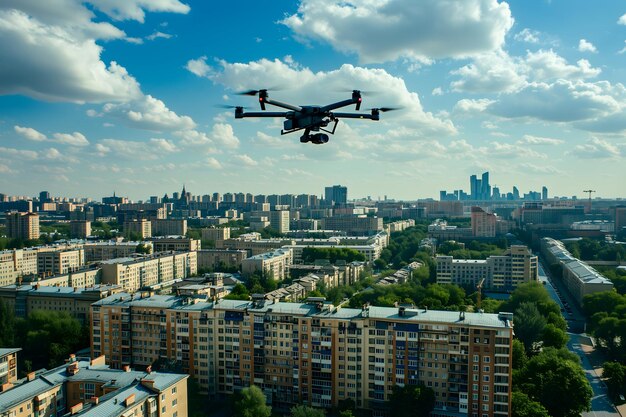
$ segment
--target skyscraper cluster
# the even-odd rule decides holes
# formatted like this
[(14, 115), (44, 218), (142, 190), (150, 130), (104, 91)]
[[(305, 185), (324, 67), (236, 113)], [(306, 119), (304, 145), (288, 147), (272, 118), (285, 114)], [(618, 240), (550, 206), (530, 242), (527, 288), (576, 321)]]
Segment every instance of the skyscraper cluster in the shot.
[(495, 185), (492, 187), (489, 181), (489, 172), (484, 172), (480, 178), (476, 175), (471, 175), (469, 179), (470, 185), (470, 194), (461, 189), (449, 193), (445, 190), (440, 190), (440, 201), (454, 201), (459, 200), (464, 201), (468, 200), (477, 201), (497, 201), (506, 200), (510, 201), (525, 200), (535, 201), (548, 199), (548, 189), (544, 185), (541, 192), (531, 191), (525, 194), (521, 195), (517, 186), (512, 186), (512, 192), (502, 193), (499, 187)]

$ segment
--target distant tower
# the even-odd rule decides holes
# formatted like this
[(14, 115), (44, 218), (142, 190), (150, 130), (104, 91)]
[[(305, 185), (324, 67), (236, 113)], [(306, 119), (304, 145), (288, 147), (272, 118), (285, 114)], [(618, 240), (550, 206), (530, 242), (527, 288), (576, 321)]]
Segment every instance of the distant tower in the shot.
[(491, 187), (489, 183), (489, 172), (485, 172), (482, 174), (481, 187), (481, 199), (484, 200), (489, 200), (491, 196)]
[(544, 201), (548, 199), (548, 190), (546, 186), (543, 186), (542, 189), (542, 200), (544, 200)]
[(470, 178), (470, 197), (472, 200), (476, 200), (478, 195), (477, 182), (477, 176), (475, 175), (471, 175)]

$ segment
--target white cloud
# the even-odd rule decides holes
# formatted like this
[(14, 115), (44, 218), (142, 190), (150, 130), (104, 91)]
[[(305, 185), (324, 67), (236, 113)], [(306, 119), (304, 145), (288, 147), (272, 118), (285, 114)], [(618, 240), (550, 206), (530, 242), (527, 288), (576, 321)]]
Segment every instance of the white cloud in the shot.
[(145, 16), (144, 9), (153, 12), (165, 12), (187, 14), (190, 10), (189, 6), (177, 0), (89, 0), (88, 2), (111, 17), (116, 20), (135, 20), (143, 23)]
[(109, 103), (103, 106), (103, 113), (122, 119), (128, 125), (132, 127), (154, 131), (164, 131), (193, 129), (196, 125), (194, 121), (188, 116), (180, 116), (166, 106), (164, 102), (149, 95), (128, 103), (115, 104)]
[[(626, 52), (626, 46), (619, 51), (618, 50), (618, 54), (622, 54)], [(626, 41), (624, 41), (625, 42), (626, 44)]]
[(592, 138), (584, 144), (575, 146), (573, 150), (569, 152), (571, 154), (583, 159), (612, 159), (619, 158), (623, 155), (620, 149), (617, 145), (611, 143), (606, 140), (598, 138)]
[(38, 152), (29, 150), (24, 150), (12, 148), (0, 147), (0, 157), (12, 157), (10, 158), (16, 157), (22, 159), (30, 160), (34, 160), (38, 158)]
[(537, 174), (562, 174), (564, 172), (546, 162), (546, 164), (539, 165), (531, 163), (520, 163), (518, 166), (519, 169), (526, 173), (529, 172)]
[(620, 85), (612, 86), (609, 82), (586, 83), (581, 81), (573, 82), (562, 80), (552, 83), (532, 83), (515, 94), (502, 96), (498, 101), (490, 104), (486, 110), (491, 113), (505, 118), (531, 118), (548, 121), (565, 122), (591, 120), (605, 117), (619, 111), (623, 105), (624, 87)]
[(151, 146), (155, 147), (159, 150), (167, 153), (176, 152), (179, 150), (174, 143), (165, 139), (161, 138), (151, 138), (150, 141)]
[(553, 146), (563, 144), (564, 142), (563, 140), (559, 139), (545, 137), (541, 137), (530, 135), (524, 135), (517, 143), (520, 145), (539, 145), (537, 146), (546, 145), (551, 145)]
[(451, 74), (457, 75), (462, 79), (451, 82), (451, 87), (454, 91), (478, 93), (487, 92), (509, 92), (517, 90), (526, 83), (526, 78), (519, 66), (506, 52), (501, 50), (484, 54), (474, 59), (473, 62), (457, 70), (452, 71)]
[(243, 155), (234, 155), (232, 159), (235, 161), (235, 164), (240, 165), (249, 166), (247, 167), (257, 166), (258, 164), (259, 163), (246, 154), (241, 154)]
[(219, 170), (223, 169), (223, 166), (216, 158), (210, 157), (208, 159), (207, 157), (206, 164), (207, 166), (213, 169)]
[(173, 132), (175, 133), (173, 134), (181, 139), (181, 144), (185, 146), (200, 146), (211, 145), (212, 141), (207, 134), (194, 129), (189, 130)]
[(0, 5), (0, 62), (11, 62), (0, 68), (0, 94), (22, 94), (39, 100), (83, 103), (88, 102), (125, 101), (141, 96), (139, 84), (123, 67), (114, 61), (105, 64), (101, 58), (103, 48), (97, 42), (115, 39), (122, 39), (137, 43), (137, 38), (128, 37), (124, 31), (107, 22), (97, 22), (96, 9), (117, 20), (133, 19), (143, 23), (146, 11), (157, 12), (188, 13), (189, 7), (177, 0), (56, 0), (52, 1), (30, 0), (4, 0)]
[(75, 146), (85, 146), (89, 145), (89, 142), (84, 135), (79, 132), (74, 132), (70, 134), (64, 133), (55, 133), (52, 138), (57, 142), (63, 144)]
[(455, 104), (454, 111), (462, 113), (475, 113), (484, 111), (491, 105), (496, 102), (494, 100), (486, 99), (461, 99)]
[(433, 89), (431, 93), (434, 96), (442, 96), (444, 94), (442, 88), (438, 87), (437, 87)]
[(220, 123), (215, 123), (212, 129), (211, 136), (216, 143), (225, 147), (233, 149), (239, 147), (240, 141), (234, 134), (232, 126), (230, 124)]
[(174, 36), (173, 35), (158, 31), (156, 31), (151, 34), (151, 35), (146, 36), (146, 39), (152, 41), (159, 38), (166, 39), (170, 39)]
[(595, 53), (597, 52), (597, 48), (590, 42), (584, 39), (580, 39), (578, 49), (581, 52), (588, 52)]
[(203, 56), (195, 60), (193, 59), (188, 61), (185, 67), (187, 70), (200, 77), (205, 77), (210, 75), (212, 69), (206, 62), (207, 56)]
[(623, 15), (619, 18), (617, 23), (621, 25), (626, 25), (626, 14)]
[(520, 90), (533, 82), (546, 82), (564, 79), (573, 81), (597, 77), (602, 71), (598, 68), (592, 67), (589, 61), (582, 59), (577, 61), (576, 65), (570, 64), (562, 57), (557, 54), (552, 50), (539, 50), (534, 52), (528, 51), (525, 57), (511, 57), (505, 51), (499, 50), (476, 56), (473, 61), (465, 66), (450, 72), (460, 78), (451, 83), (451, 88), (458, 92), (485, 93), (512, 93)]
[(25, 138), (32, 141), (47, 141), (47, 136), (34, 129), (29, 127), (23, 127), (16, 125), (14, 127), (15, 132), (16, 132)]
[(539, 38), (540, 34), (538, 31), (532, 30), (528, 28), (524, 28), (523, 30), (515, 34), (514, 39), (514, 40), (519, 41), (521, 41), (534, 44), (539, 42)]
[(297, 13), (287, 17), (281, 22), (293, 30), (297, 37), (322, 41), (343, 52), (356, 53), (363, 63), (392, 61), (403, 58), (426, 62), (436, 58), (465, 57), (496, 49), (503, 45), (505, 36), (514, 23), (508, 4), (494, 0), (467, 0), (460, 2), (433, 0), (422, 0), (417, 8), (413, 0), (401, 0), (346, 2), (338, 0), (302, 0)]
[(139, 85), (134, 78), (127, 73), (126, 69), (113, 61), (108, 66), (99, 59), (103, 47), (96, 44), (95, 39), (77, 35), (59, 26), (49, 26), (18, 10), (4, 10), (0, 9), (0, 61), (13, 63), (0, 68), (0, 94), (21, 94), (48, 101), (91, 102), (98, 102), (110, 100), (126, 100), (136, 97), (140, 94)]
[(2, 164), (0, 164), (0, 173), (2, 174), (6, 174), (13, 173), (13, 172), (8, 165)]
[(175, 152), (179, 149), (173, 143), (165, 139), (159, 138), (154, 138), (147, 142), (137, 141), (131, 141), (106, 138), (96, 145), (96, 150), (101, 157), (112, 152), (125, 159), (138, 160), (154, 160), (159, 158), (163, 155)]

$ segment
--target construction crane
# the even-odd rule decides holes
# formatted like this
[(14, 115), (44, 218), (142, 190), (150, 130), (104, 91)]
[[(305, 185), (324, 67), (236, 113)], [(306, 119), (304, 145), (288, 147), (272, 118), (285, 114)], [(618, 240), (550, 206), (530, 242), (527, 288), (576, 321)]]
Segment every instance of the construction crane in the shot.
[(591, 194), (597, 192), (594, 190), (589, 189), (587, 190), (583, 190), (584, 193), (588, 193), (589, 194), (588, 201), (588, 212), (591, 213), (592, 204), (591, 195)]
[(477, 292), (477, 310), (480, 310), (481, 304), (482, 289), (484, 282), (485, 279), (483, 277), (476, 286)]

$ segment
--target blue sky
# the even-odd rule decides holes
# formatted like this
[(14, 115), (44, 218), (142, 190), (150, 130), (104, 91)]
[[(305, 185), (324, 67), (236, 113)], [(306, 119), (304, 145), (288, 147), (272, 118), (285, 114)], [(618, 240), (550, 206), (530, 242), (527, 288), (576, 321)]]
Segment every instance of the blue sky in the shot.
[[(228, 192), (320, 194), (328, 184), (348, 185), (350, 197), (378, 196), (406, 199), (438, 196), (439, 189), (469, 189), (468, 176), (490, 170), (492, 183), (507, 192), (516, 184), (522, 192), (548, 187), (551, 195), (583, 195), (582, 190), (592, 187), (603, 197), (624, 197), (626, 142), (626, 6), (621, 1), (551, 0), (387, 0), (334, 1), (330, 0), (274, 1), (80, 0), (4, 0), (0, 2), (0, 193), (31, 196), (46, 188), (54, 195), (97, 197), (115, 192), (137, 200), (178, 190), (184, 182), (193, 194)], [(280, 136), (280, 120), (235, 120), (233, 111), (220, 109), (219, 104), (256, 106), (255, 99), (234, 92), (280, 86), (270, 97), (298, 104), (324, 104), (349, 97), (340, 90), (367, 89), (363, 107), (400, 106), (404, 109), (384, 114), (381, 121), (342, 121), (328, 145), (299, 144), (298, 134)]]

